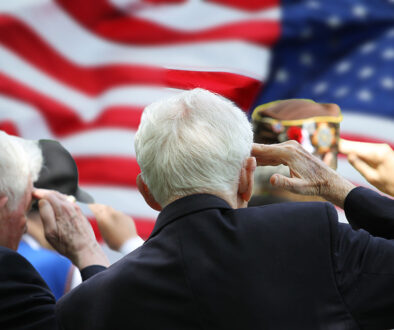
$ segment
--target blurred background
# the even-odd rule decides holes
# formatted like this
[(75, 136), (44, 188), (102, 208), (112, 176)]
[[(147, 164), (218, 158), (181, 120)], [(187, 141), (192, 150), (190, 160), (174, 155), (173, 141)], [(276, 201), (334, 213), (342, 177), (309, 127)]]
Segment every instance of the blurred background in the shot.
[[(144, 106), (154, 101), (194, 87), (201, 87), (228, 97), (249, 115), (256, 105), (280, 99), (307, 98), (320, 102), (336, 103), (341, 107), (344, 118), (341, 124), (341, 136), (351, 140), (387, 143), (394, 147), (394, 0), (298, 0), (288, 1), (266, 0), (0, 0), (0, 130), (29, 139), (57, 139), (74, 156), (79, 170), (81, 187), (90, 193), (98, 203), (107, 204), (134, 217), (139, 235), (146, 239), (152, 230), (157, 213), (147, 206), (136, 189), (136, 177), (139, 171), (135, 158), (133, 140)], [(338, 171), (355, 184), (369, 186), (341, 155), (338, 160)]]

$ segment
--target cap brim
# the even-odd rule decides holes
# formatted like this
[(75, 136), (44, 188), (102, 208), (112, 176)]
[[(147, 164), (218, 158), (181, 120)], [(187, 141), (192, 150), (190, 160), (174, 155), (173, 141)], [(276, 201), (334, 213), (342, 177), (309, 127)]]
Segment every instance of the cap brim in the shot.
[(92, 196), (85, 191), (80, 188), (78, 188), (78, 189), (74, 197), (75, 197), (77, 201), (84, 203), (94, 203), (94, 200)]

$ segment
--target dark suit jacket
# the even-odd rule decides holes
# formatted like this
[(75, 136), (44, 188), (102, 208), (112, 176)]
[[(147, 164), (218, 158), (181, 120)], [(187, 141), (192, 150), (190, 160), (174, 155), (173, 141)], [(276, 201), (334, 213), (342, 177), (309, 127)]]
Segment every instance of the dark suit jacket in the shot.
[(57, 318), (62, 329), (159, 329), (163, 330), (190, 329), (235, 329), (239, 330), (268, 329), (378, 329), (394, 327), (394, 243), (371, 236), (363, 230), (353, 231), (349, 225), (338, 224), (336, 211), (330, 203), (288, 203), (234, 210), (223, 200), (213, 195), (201, 194), (182, 198), (167, 206), (160, 214), (151, 235), (144, 245), (94, 277), (85, 282), (57, 302)]
[(14, 251), (4, 247), (0, 247), (0, 329), (31, 329), (44, 330), (48, 329), (52, 330), (56, 328), (55, 317), (55, 299), (52, 293), (38, 273), (26, 259)]
[[(55, 297), (45, 282), (33, 266), (22, 256), (18, 253), (5, 247), (0, 246), (0, 330), (20, 329), (39, 330), (53, 330), (57, 329), (55, 317)], [(83, 269), (81, 272), (82, 279), (85, 280), (106, 268), (98, 265), (93, 265)]]
[(353, 189), (346, 198), (345, 205), (345, 212), (348, 220), (352, 227), (356, 229), (361, 228), (373, 235), (390, 239), (394, 239), (394, 200), (388, 198), (366, 188), (358, 187), (357, 189)]

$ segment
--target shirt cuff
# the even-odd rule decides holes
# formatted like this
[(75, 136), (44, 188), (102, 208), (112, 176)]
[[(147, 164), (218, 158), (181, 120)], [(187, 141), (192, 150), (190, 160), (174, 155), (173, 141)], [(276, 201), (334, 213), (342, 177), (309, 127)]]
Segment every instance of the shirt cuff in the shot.
[(141, 237), (137, 236), (136, 236), (129, 239), (125, 242), (123, 244), (119, 249), (118, 252), (119, 252), (123, 255), (125, 255), (131, 252), (141, 246), (144, 242), (144, 241)]

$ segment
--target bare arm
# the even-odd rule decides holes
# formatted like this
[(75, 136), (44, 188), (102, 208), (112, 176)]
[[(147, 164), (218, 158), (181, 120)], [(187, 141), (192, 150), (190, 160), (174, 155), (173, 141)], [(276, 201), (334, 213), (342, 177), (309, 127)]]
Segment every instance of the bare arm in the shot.
[(281, 164), (289, 166), (291, 178), (279, 174), (275, 174), (271, 177), (270, 181), (273, 186), (286, 189), (295, 193), (306, 195), (313, 195), (322, 197), (343, 209), (345, 199), (348, 194), (355, 186), (332, 169), (323, 162), (308, 152), (298, 143), (294, 141), (288, 141), (283, 143), (270, 145), (254, 144), (252, 150), (252, 155), (256, 158), (258, 166), (267, 165), (275, 166)]
[(92, 211), (96, 219), (101, 234), (104, 240), (111, 249), (118, 251), (124, 254), (131, 252), (130, 250), (125, 251), (125, 245), (133, 239), (143, 242), (141, 238), (139, 238), (134, 221), (130, 216), (107, 205), (99, 204), (89, 204), (89, 207)]

